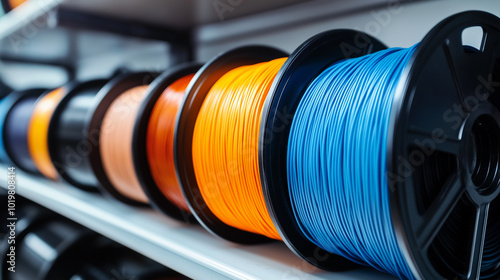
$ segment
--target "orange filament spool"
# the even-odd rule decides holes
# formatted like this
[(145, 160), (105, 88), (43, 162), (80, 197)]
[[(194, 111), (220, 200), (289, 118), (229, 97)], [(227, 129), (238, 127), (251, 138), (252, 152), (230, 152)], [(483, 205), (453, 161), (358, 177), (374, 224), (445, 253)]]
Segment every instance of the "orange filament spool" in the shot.
[(201, 65), (195, 63), (191, 63), (169, 68), (159, 75), (148, 87), (147, 95), (142, 102), (135, 122), (133, 138), (133, 148), (132, 152), (137, 176), (143, 190), (148, 197), (150, 205), (160, 212), (174, 219), (188, 223), (194, 222), (195, 218), (183, 195), (177, 176), (177, 170), (174, 157), (175, 153), (174, 140), (177, 129), (176, 121), (177, 115), (185, 96), (186, 87)]
[(185, 211), (190, 212), (189, 207), (183, 195), (178, 182), (174, 162), (174, 155), (173, 153), (176, 116), (184, 96), (186, 89), (194, 74), (190, 74), (179, 79), (166, 88), (158, 99), (152, 110), (148, 125), (146, 142), (147, 146), (147, 157), (153, 179), (164, 196), (176, 206)]
[(41, 98), (35, 105), (28, 128), (28, 145), (30, 154), (35, 165), (40, 172), (46, 177), (55, 181), (58, 177), (58, 173), (52, 162), (49, 152), (48, 145), (48, 133), (50, 121), (55, 109), (61, 100), (66, 94), (67, 91), (65, 87), (61, 87), (50, 92)]
[(22, 4), (28, 0), (8, 0), (9, 5), (11, 9), (14, 9), (18, 7)]
[(258, 153), (260, 127), (263, 105), (274, 79), (287, 58), (279, 58), (272, 61), (238, 67), (228, 72), (218, 79), (207, 94), (198, 114), (194, 128), (192, 144), (192, 160), (198, 186), (205, 202), (214, 215), (226, 224), (241, 230), (259, 234), (274, 239), (281, 240), (267, 210), (261, 186)]
[(131, 200), (145, 204), (149, 201), (146, 195), (142, 189), (135, 172), (132, 153), (132, 143), (134, 124), (140, 104), (146, 93), (147, 85), (140, 85), (127, 90), (118, 96), (111, 104), (107, 110), (102, 121), (99, 139), (99, 146), (103, 169), (112, 186), (118, 193)]

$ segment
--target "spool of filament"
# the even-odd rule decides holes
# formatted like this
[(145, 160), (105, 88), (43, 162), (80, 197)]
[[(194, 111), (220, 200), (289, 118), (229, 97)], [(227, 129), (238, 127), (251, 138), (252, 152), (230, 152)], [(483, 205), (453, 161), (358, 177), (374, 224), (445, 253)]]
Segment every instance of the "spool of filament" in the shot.
[(89, 116), (89, 112), (96, 102), (96, 95), (106, 82), (105, 80), (94, 80), (85, 82), (73, 82), (65, 86), (67, 90), (66, 94), (61, 100), (53, 112), (48, 131), (48, 144), (49, 152), (53, 165), (56, 169), (60, 177), (71, 184), (81, 189), (88, 191), (98, 191), (97, 187), (98, 183), (97, 179), (92, 170), (89, 159), (89, 154), (91, 151), (91, 146), (95, 143), (96, 133), (88, 129)]
[(46, 90), (44, 89), (33, 89), (29, 90), (12, 93), (2, 100), (0, 107), (0, 118), (2, 122), (0, 129), (1, 133), (0, 150), (0, 156), (3, 162), (9, 162), (13, 163), (24, 171), (32, 173), (37, 173), (38, 171), (30, 155), (28, 145), (27, 129), (34, 105), (37, 100)]
[(7, 13), (14, 9), (18, 7), (25, 2), (27, 1), (25, 0), (1, 0), (1, 3), (3, 10), (4, 13)]
[[(493, 91), (498, 90), (500, 31), (500, 20), (491, 14), (480, 12), (466, 12), (448, 18), (432, 29), (418, 45), (407, 49), (389, 49), (366, 55), (369, 51), (381, 49), (382, 45), (370, 38), (360, 52), (356, 45), (356, 32), (345, 31), (346, 38), (331, 42), (332, 35), (322, 34), (308, 41), (291, 56), (278, 75), (268, 98), (262, 124), (260, 156), (263, 188), (270, 213), (282, 236), (293, 251), (317, 266), (327, 269), (335, 267), (330, 257), (340, 255), (357, 263), (368, 264), (406, 279), (498, 279), (500, 272), (500, 241), (498, 215), (500, 186), (500, 104)], [(481, 49), (473, 51), (462, 43), (462, 32), (469, 27), (481, 27), (483, 34)], [(346, 50), (353, 54), (359, 58), (347, 58)], [(311, 258), (315, 252), (322, 258)]]
[(152, 206), (167, 215), (176, 219), (187, 222), (195, 221), (179, 186), (173, 158), (174, 148), (173, 143), (176, 117), (188, 84), (194, 74), (200, 67), (199, 65), (186, 65), (172, 68), (166, 71), (153, 81), (149, 87), (146, 96), (139, 109), (135, 123), (133, 136), (132, 151), (136, 173), (140, 183)]
[[(16, 274), (9, 271), (9, 267), (15, 266), (14, 271), (22, 269), (30, 270), (30, 268), (19, 263), (20, 258), (25, 257), (19, 255), (18, 246), (20, 241), (24, 239), (32, 230), (46, 223), (53, 213), (27, 200), (22, 199), (22, 197), (18, 197), (21, 199), (16, 200), (17, 206), (16, 216), (17, 220), (14, 227), (6, 227), (6, 229), (10, 231), (9, 236), (14, 233), (15, 237), (16, 243), (9, 244), (7, 235), (0, 243), (0, 278), (5, 280), (10, 279), (9, 276)], [(11, 246), (15, 246), (15, 250), (11, 250)]]
[(89, 248), (89, 244), (93, 244), (98, 237), (96, 233), (75, 223), (60, 217), (54, 217), (41, 221), (36, 221), (22, 231), (16, 238), (16, 251), (15, 274), (4, 269), (4, 280), (14, 280), (35, 279), (39, 280), (60, 279), (68, 279), (88, 254)]
[[(259, 181), (257, 153), (258, 129), (260, 121), (260, 110), (269, 86), (284, 60), (286, 54), (276, 49), (265, 47), (243, 47), (224, 53), (203, 66), (197, 73), (188, 87), (186, 96), (178, 116), (174, 144), (175, 160), (182, 189), (193, 213), (201, 224), (211, 232), (228, 240), (241, 243), (254, 243), (270, 240), (266, 237), (279, 239), (265, 206)], [(227, 112), (227, 116), (217, 115)], [(245, 168), (240, 171), (237, 167)], [(221, 160), (216, 163), (212, 160)], [(240, 74), (243, 79), (238, 79)]]
[(145, 73), (124, 74), (115, 78), (103, 87), (98, 96), (96, 105), (92, 110), (89, 129), (96, 137), (89, 154), (91, 166), (98, 179), (103, 191), (122, 202), (132, 205), (141, 206), (147, 205), (149, 201), (142, 189), (134, 169), (132, 140), (135, 121), (139, 107), (145, 96), (148, 85), (156, 78), (157, 74)]
[(48, 133), (50, 121), (53, 113), (59, 103), (66, 93), (66, 87), (61, 87), (48, 93), (41, 98), (36, 103), (31, 116), (28, 128), (28, 145), (30, 154), (33, 161), (38, 170), (46, 177), (53, 180), (57, 179), (57, 172), (51, 160), (48, 148)]

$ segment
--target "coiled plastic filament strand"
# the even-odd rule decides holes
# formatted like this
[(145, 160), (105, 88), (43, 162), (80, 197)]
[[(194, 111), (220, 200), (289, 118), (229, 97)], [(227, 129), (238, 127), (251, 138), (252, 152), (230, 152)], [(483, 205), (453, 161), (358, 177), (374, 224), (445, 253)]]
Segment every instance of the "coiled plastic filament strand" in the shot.
[(193, 161), (196, 177), (202, 196), (210, 210), (222, 221), (231, 226), (242, 230), (259, 234), (275, 239), (281, 239), (267, 211), (261, 187), (258, 158), (258, 142), (263, 105), (274, 78), (287, 58), (282, 58), (268, 62), (239, 67), (230, 71), (221, 77), (213, 86), (206, 97), (198, 115), (194, 130), (192, 147)]
[(102, 122), (100, 137), (100, 147), (102, 163), (106, 174), (114, 188), (123, 195), (131, 199), (148, 204), (148, 199), (141, 187), (134, 168), (132, 153), (132, 148), (133, 128), (137, 113), (142, 100), (145, 95), (147, 87), (144, 85), (135, 87), (124, 92), (112, 102), (106, 113)]
[(57, 179), (57, 172), (50, 158), (48, 147), (48, 132), (50, 121), (55, 109), (59, 102), (64, 96), (66, 93), (66, 89), (62, 87), (48, 93), (37, 102), (33, 111), (28, 129), (28, 144), (30, 153), (34, 163), (40, 172), (46, 177), (54, 180)]
[(402, 278), (413, 279), (412, 274), (398, 245), (391, 218), (389, 199), (389, 189), (386, 175), (387, 171), (386, 157), (390, 115), (396, 87), (402, 72), (417, 46), (406, 49), (389, 49), (358, 58), (345, 60), (334, 64), (321, 73), (309, 86), (298, 106), (290, 131), (287, 159), (288, 188), (295, 217), (302, 231), (307, 238), (322, 249), (345, 257), (358, 263), (370, 265), (378, 269), (398, 276)]
[(186, 211), (190, 211), (186, 201), (183, 195), (177, 179), (174, 161), (173, 151), (174, 147), (174, 136), (176, 116), (183, 99), (186, 89), (194, 74), (183, 77), (176, 81), (166, 88), (157, 101), (152, 111), (148, 125), (146, 145), (147, 151), (147, 156), (153, 178), (158, 187), (169, 201), (178, 207)]

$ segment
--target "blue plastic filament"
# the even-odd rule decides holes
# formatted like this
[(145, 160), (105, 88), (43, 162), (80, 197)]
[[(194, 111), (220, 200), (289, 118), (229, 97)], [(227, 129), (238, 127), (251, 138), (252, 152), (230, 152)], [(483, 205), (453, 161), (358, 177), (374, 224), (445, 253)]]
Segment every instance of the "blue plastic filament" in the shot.
[(288, 146), (287, 167), (289, 193), (295, 217), (304, 235), (312, 242), (326, 251), (340, 255), (360, 264), (366, 264), (404, 279), (414, 279), (412, 273), (398, 244), (392, 223), (389, 201), (389, 189), (387, 179), (387, 142), (392, 105), (397, 85), (403, 70), (417, 46), (406, 49), (394, 48), (357, 58), (340, 61), (329, 67), (310, 84), (299, 104), (291, 126)]

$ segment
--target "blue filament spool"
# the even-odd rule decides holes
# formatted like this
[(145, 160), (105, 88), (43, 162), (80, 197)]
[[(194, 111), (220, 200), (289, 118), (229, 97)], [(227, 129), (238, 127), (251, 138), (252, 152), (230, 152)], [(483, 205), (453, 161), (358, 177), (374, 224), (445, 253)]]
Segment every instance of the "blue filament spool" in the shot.
[(32, 173), (39, 173), (31, 158), (28, 146), (27, 133), (29, 122), (35, 103), (38, 99), (47, 89), (31, 89), (23, 91), (13, 92), (0, 101), (0, 160), (5, 163), (14, 164), (23, 170)]
[[(373, 187), (383, 188), (380, 199), (385, 201), (386, 233), (394, 236), (393, 249), (379, 249), (378, 253), (389, 253), (391, 259), (399, 253), (400, 259), (389, 269), (380, 267), (380, 261), (375, 266), (404, 278), (427, 279), (497, 279), (500, 274), (500, 226), (497, 218), (499, 213), (500, 149), (500, 99), (495, 92), (500, 89), (500, 20), (491, 14), (475, 11), (457, 14), (446, 19), (433, 28), (418, 45), (403, 69), (395, 86), (391, 87), (393, 97), (384, 114), (388, 127), (383, 155), (378, 155), (382, 163), (377, 170), (369, 170), (383, 176), (388, 185), (379, 184)], [(290, 196), (290, 170), (281, 171), (287, 160), (290, 128), (295, 120), (296, 109), (307, 88), (324, 69), (332, 65), (308, 62), (307, 56), (315, 57), (312, 51), (304, 51), (293, 59), (278, 76), (274, 86), (274, 95), (269, 98), (268, 113), (263, 119), (264, 128), (261, 132), (261, 169), (264, 192), (272, 216), (286, 242), (299, 256), (324, 269), (333, 269), (334, 265), (330, 260), (334, 253), (323, 250), (325, 243), (318, 246), (307, 237), (309, 227), (301, 228), (303, 220), (297, 219)], [(462, 43), (462, 34), (465, 29), (479, 26), (484, 32), (480, 50), (473, 51)], [(348, 258), (356, 249), (345, 247), (334, 252)], [(341, 219), (340, 223), (345, 227), (354, 227), (358, 223)], [(340, 209), (357, 214), (369, 213), (366, 208), (361, 211), (353, 209)], [(353, 165), (366, 163), (350, 158), (343, 160)], [(355, 131), (328, 131), (346, 135)], [(370, 256), (358, 254), (365, 264)], [(353, 194), (347, 191), (345, 200), (351, 201)], [(370, 245), (365, 243), (355, 243), (352, 239), (353, 246)], [(317, 76), (303, 75), (316, 70)], [(327, 163), (321, 162), (318, 166), (326, 169)], [(331, 111), (338, 113), (340, 109), (332, 106)], [(372, 230), (358, 235), (381, 232)], [(325, 52), (325, 61), (333, 56)], [(385, 213), (375, 207), (372, 212)], [(321, 45), (321, 40), (308, 46)], [(374, 206), (367, 202), (362, 207)], [(332, 209), (336, 205), (323, 205)], [(321, 217), (315, 222), (320, 223)]]

